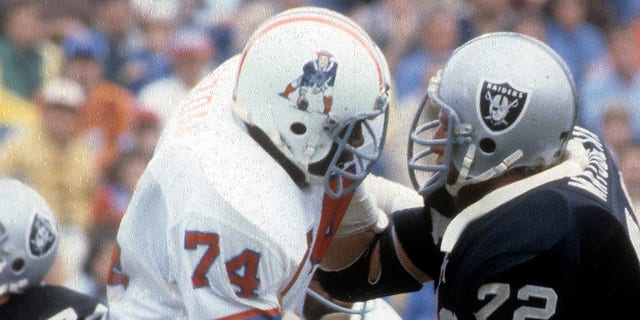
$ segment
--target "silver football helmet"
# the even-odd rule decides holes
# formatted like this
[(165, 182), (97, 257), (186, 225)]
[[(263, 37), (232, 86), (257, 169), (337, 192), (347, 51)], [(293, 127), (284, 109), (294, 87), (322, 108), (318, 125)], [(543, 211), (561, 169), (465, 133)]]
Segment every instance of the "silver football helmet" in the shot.
[[(325, 9), (304, 7), (285, 11), (271, 18), (257, 28), (241, 54), (234, 95), (234, 112), (250, 125), (259, 127), (275, 146), (304, 173), (306, 182), (312, 184), (323, 184), (328, 195), (337, 198), (353, 190), (369, 172), (380, 155), (384, 141), (388, 116), (390, 73), (384, 56), (367, 34), (350, 19), (340, 14)], [(360, 144), (352, 143), (353, 135), (361, 135)]]
[[(521, 167), (549, 166), (558, 162), (564, 153), (576, 119), (577, 101), (575, 86), (569, 70), (564, 62), (550, 47), (531, 37), (509, 32), (498, 32), (484, 35), (471, 40), (456, 50), (442, 69), (430, 81), (425, 98), (414, 119), (410, 137), (408, 155), (410, 176), (414, 187), (424, 196), (445, 185), (453, 196), (465, 185), (477, 183), (499, 176), (509, 170)], [(433, 139), (433, 129), (440, 125), (440, 120), (428, 115), (431, 107), (439, 110), (441, 119), (448, 119), (446, 138)], [(459, 173), (456, 182), (448, 181), (451, 164)], [(435, 155), (440, 159), (434, 164)]]
[(20, 293), (30, 287), (38, 285), (50, 270), (56, 255), (59, 235), (57, 224), (53, 214), (45, 200), (35, 191), (28, 186), (14, 179), (0, 178), (0, 295), (11, 293)]

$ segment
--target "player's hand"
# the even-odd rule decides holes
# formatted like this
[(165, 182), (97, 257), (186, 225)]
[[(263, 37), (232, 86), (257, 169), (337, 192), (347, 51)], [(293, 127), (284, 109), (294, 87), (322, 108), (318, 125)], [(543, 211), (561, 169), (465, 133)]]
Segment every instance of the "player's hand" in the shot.
[(403, 185), (384, 178), (369, 174), (360, 186), (355, 190), (353, 198), (336, 234), (336, 238), (345, 237), (365, 231), (370, 230), (377, 233), (385, 229), (388, 224), (388, 220), (387, 215), (399, 210), (410, 208), (423, 206), (423, 198), (414, 190)]
[(366, 185), (362, 184), (355, 191), (349, 206), (341, 222), (337, 232), (335, 238), (342, 238), (354, 235), (365, 231), (372, 230), (377, 233), (385, 229), (388, 224), (388, 219), (384, 211), (377, 206), (376, 201)]

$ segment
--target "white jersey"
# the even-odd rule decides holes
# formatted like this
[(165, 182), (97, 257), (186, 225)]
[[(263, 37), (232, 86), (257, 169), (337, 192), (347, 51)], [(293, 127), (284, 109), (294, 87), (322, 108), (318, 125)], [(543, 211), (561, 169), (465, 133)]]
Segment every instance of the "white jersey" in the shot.
[(285, 312), (301, 313), (305, 292), (314, 271), (325, 252), (350, 199), (334, 200), (325, 195), (322, 185), (300, 189), (277, 162), (249, 136), (242, 123), (236, 119), (230, 109), (234, 78), (238, 61), (237, 57), (225, 63), (204, 79), (184, 100), (167, 125), (153, 157), (140, 180), (119, 230), (117, 250), (114, 255), (108, 295), (111, 319), (207, 319), (230, 318), (272, 319)]

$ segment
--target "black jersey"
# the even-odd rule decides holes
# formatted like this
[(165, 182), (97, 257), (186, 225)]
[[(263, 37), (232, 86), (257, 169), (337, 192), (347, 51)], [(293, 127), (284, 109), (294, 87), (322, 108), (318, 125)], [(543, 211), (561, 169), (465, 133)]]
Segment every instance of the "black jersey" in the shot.
[[(454, 238), (449, 248), (443, 243), (443, 248), (447, 253), (441, 266), (437, 290), (438, 312), (440, 320), (459, 319), (640, 319), (640, 265), (638, 256), (640, 231), (615, 165), (602, 145), (587, 132), (577, 129), (573, 140), (583, 144), (588, 154), (588, 168), (581, 174), (550, 180), (518, 193), (518, 185), (502, 188), (505, 195), (495, 197), (509, 200), (492, 202), (485, 196), (483, 209), (476, 207), (480, 213), (469, 221)], [(451, 222), (445, 234), (444, 243), (453, 224), (470, 213), (466, 208)], [(511, 192), (516, 195), (512, 198), (508, 197)]]
[(0, 320), (6, 320), (99, 320), (103, 320), (107, 319), (107, 307), (96, 299), (90, 297), (60, 286), (38, 286), (26, 290), (24, 293), (12, 296), (6, 304), (0, 305)]

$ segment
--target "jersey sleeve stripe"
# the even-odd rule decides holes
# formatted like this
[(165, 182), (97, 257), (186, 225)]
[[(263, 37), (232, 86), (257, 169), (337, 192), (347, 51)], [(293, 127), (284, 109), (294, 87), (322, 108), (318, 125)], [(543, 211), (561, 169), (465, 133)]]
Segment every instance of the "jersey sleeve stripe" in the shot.
[(225, 317), (219, 318), (219, 320), (280, 320), (281, 318), (280, 312), (279, 308), (275, 308), (268, 310), (257, 310), (257, 309), (245, 311), (240, 313), (235, 314)]
[(301, 262), (295, 274), (289, 282), (283, 291), (280, 293), (280, 297), (282, 297), (288, 293), (288, 292), (295, 283), (301, 272), (305, 264), (304, 262), (308, 259), (311, 250), (311, 244), (313, 236), (311, 232), (310, 231), (307, 235), (307, 249)]

